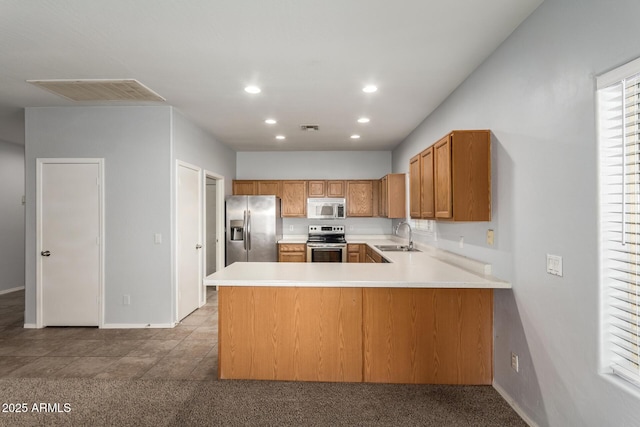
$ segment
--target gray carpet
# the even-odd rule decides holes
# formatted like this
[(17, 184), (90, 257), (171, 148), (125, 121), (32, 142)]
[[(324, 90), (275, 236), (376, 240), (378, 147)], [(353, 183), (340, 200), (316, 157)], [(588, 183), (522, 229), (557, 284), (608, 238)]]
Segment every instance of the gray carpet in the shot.
[[(527, 426), (491, 386), (463, 386), (303, 383), (260, 381), (195, 381), (60, 379), (22, 379), (0, 379), (0, 393), (2, 403), (27, 403), (28, 413), (0, 413), (0, 425), (5, 426), (219, 426), (482, 426)], [(59, 411), (65, 411), (64, 403), (70, 404), (70, 412), (32, 413), (34, 403), (58, 404)], [(50, 409), (57, 409), (53, 404)]]

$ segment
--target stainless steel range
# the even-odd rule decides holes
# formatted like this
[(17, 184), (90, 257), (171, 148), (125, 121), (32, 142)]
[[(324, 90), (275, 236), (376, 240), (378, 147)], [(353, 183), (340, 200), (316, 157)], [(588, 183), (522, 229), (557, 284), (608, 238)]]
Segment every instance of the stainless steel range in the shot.
[(344, 226), (340, 225), (309, 225), (309, 230), (307, 244), (307, 262), (347, 262), (347, 245), (344, 230)]

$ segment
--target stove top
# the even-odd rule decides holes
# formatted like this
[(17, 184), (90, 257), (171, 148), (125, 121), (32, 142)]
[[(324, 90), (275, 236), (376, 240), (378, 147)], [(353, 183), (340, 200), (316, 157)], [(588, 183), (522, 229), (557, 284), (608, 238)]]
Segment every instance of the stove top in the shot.
[(340, 225), (333, 225), (329, 226), (325, 225), (310, 225), (307, 243), (323, 243), (346, 244), (346, 241), (344, 231), (344, 226)]

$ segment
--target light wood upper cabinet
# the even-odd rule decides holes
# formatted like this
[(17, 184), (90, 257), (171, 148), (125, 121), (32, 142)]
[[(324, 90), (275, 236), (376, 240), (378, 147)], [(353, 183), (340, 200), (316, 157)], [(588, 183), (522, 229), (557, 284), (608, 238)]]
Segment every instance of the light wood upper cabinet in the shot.
[(435, 203), (435, 214), (436, 218), (453, 218), (453, 205), (452, 194), (453, 192), (451, 171), (452, 167), (451, 162), (451, 135), (447, 136), (435, 143), (433, 147), (434, 167)]
[(281, 189), (282, 193), (282, 217), (306, 217), (307, 195), (307, 181), (297, 180), (289, 180), (285, 181), (282, 181), (282, 185)]
[(256, 195), (257, 191), (256, 180), (233, 180), (232, 187), (233, 195)]
[(341, 180), (308, 180), (308, 197), (315, 198), (345, 198), (345, 181)]
[(410, 159), (410, 214), (412, 218), (435, 219), (458, 221), (491, 221), (491, 169), (490, 130), (463, 130), (453, 131), (419, 154)]
[(346, 200), (348, 217), (371, 217), (374, 215), (373, 202), (373, 181), (369, 180), (349, 180), (347, 183), (347, 195)]
[(326, 181), (310, 180), (308, 183), (308, 197), (313, 198), (321, 198), (326, 197)]
[(431, 219), (435, 218), (434, 182), (434, 162), (433, 158), (434, 148), (432, 146), (420, 153), (420, 199), (421, 213), (420, 217), (426, 219)]
[(406, 213), (405, 202), (406, 198), (405, 191), (405, 174), (388, 174), (380, 180), (379, 209), (379, 216), (389, 218), (406, 218)]
[(327, 193), (327, 197), (334, 198), (344, 198), (346, 193), (345, 190), (345, 180), (331, 180), (326, 182)]
[(274, 195), (281, 198), (281, 181), (275, 180), (260, 180), (256, 181), (257, 185), (257, 195)]
[(416, 219), (421, 218), (421, 170), (420, 155), (418, 154), (410, 159), (409, 171), (410, 179), (410, 217)]

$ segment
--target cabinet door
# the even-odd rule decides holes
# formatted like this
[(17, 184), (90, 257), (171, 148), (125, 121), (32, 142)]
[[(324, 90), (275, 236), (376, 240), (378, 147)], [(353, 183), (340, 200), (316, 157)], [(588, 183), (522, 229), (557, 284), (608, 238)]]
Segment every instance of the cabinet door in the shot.
[(406, 175), (397, 173), (395, 174), (388, 174), (386, 177), (386, 194), (385, 217), (390, 218), (406, 218)]
[(453, 202), (452, 213), (454, 221), (491, 221), (491, 167), (490, 130), (466, 130), (464, 131), (453, 131), (451, 137), (451, 169)]
[(435, 216), (438, 218), (452, 218), (453, 214), (452, 209), (452, 181), (451, 158), (451, 136), (448, 135), (434, 144), (434, 165), (435, 177), (434, 181), (435, 193)]
[(256, 188), (256, 181), (252, 180), (233, 180), (233, 195), (257, 195)]
[(433, 153), (434, 151), (433, 146), (425, 150), (420, 155), (421, 181), (421, 217), (429, 219), (431, 218), (435, 218), (434, 201), (434, 168)]
[(319, 181), (315, 180), (313, 181), (308, 181), (308, 197), (315, 198), (321, 198), (326, 196), (326, 190), (325, 186), (326, 182), (324, 181)]
[(280, 252), (279, 262), (306, 262), (306, 253), (304, 252), (282, 252), (281, 254)]
[(373, 181), (347, 181), (347, 216), (352, 217), (373, 217)]
[(386, 176), (380, 180), (380, 191), (379, 216), (384, 217), (388, 217), (388, 177)]
[(421, 218), (421, 179), (420, 158), (419, 154), (410, 159), (409, 173), (410, 175), (410, 217), (416, 219)]
[(360, 263), (361, 261), (360, 253), (361, 249), (361, 245), (357, 244), (348, 244), (348, 262), (351, 263)]
[(306, 262), (306, 244), (279, 244), (278, 258), (279, 262)]
[(307, 181), (282, 181), (282, 217), (306, 217)]
[(334, 198), (345, 198), (345, 181), (341, 180), (332, 180), (327, 182), (326, 187), (327, 197)]
[(257, 195), (276, 195), (277, 197), (281, 197), (280, 181), (274, 180), (261, 180), (257, 182)]

